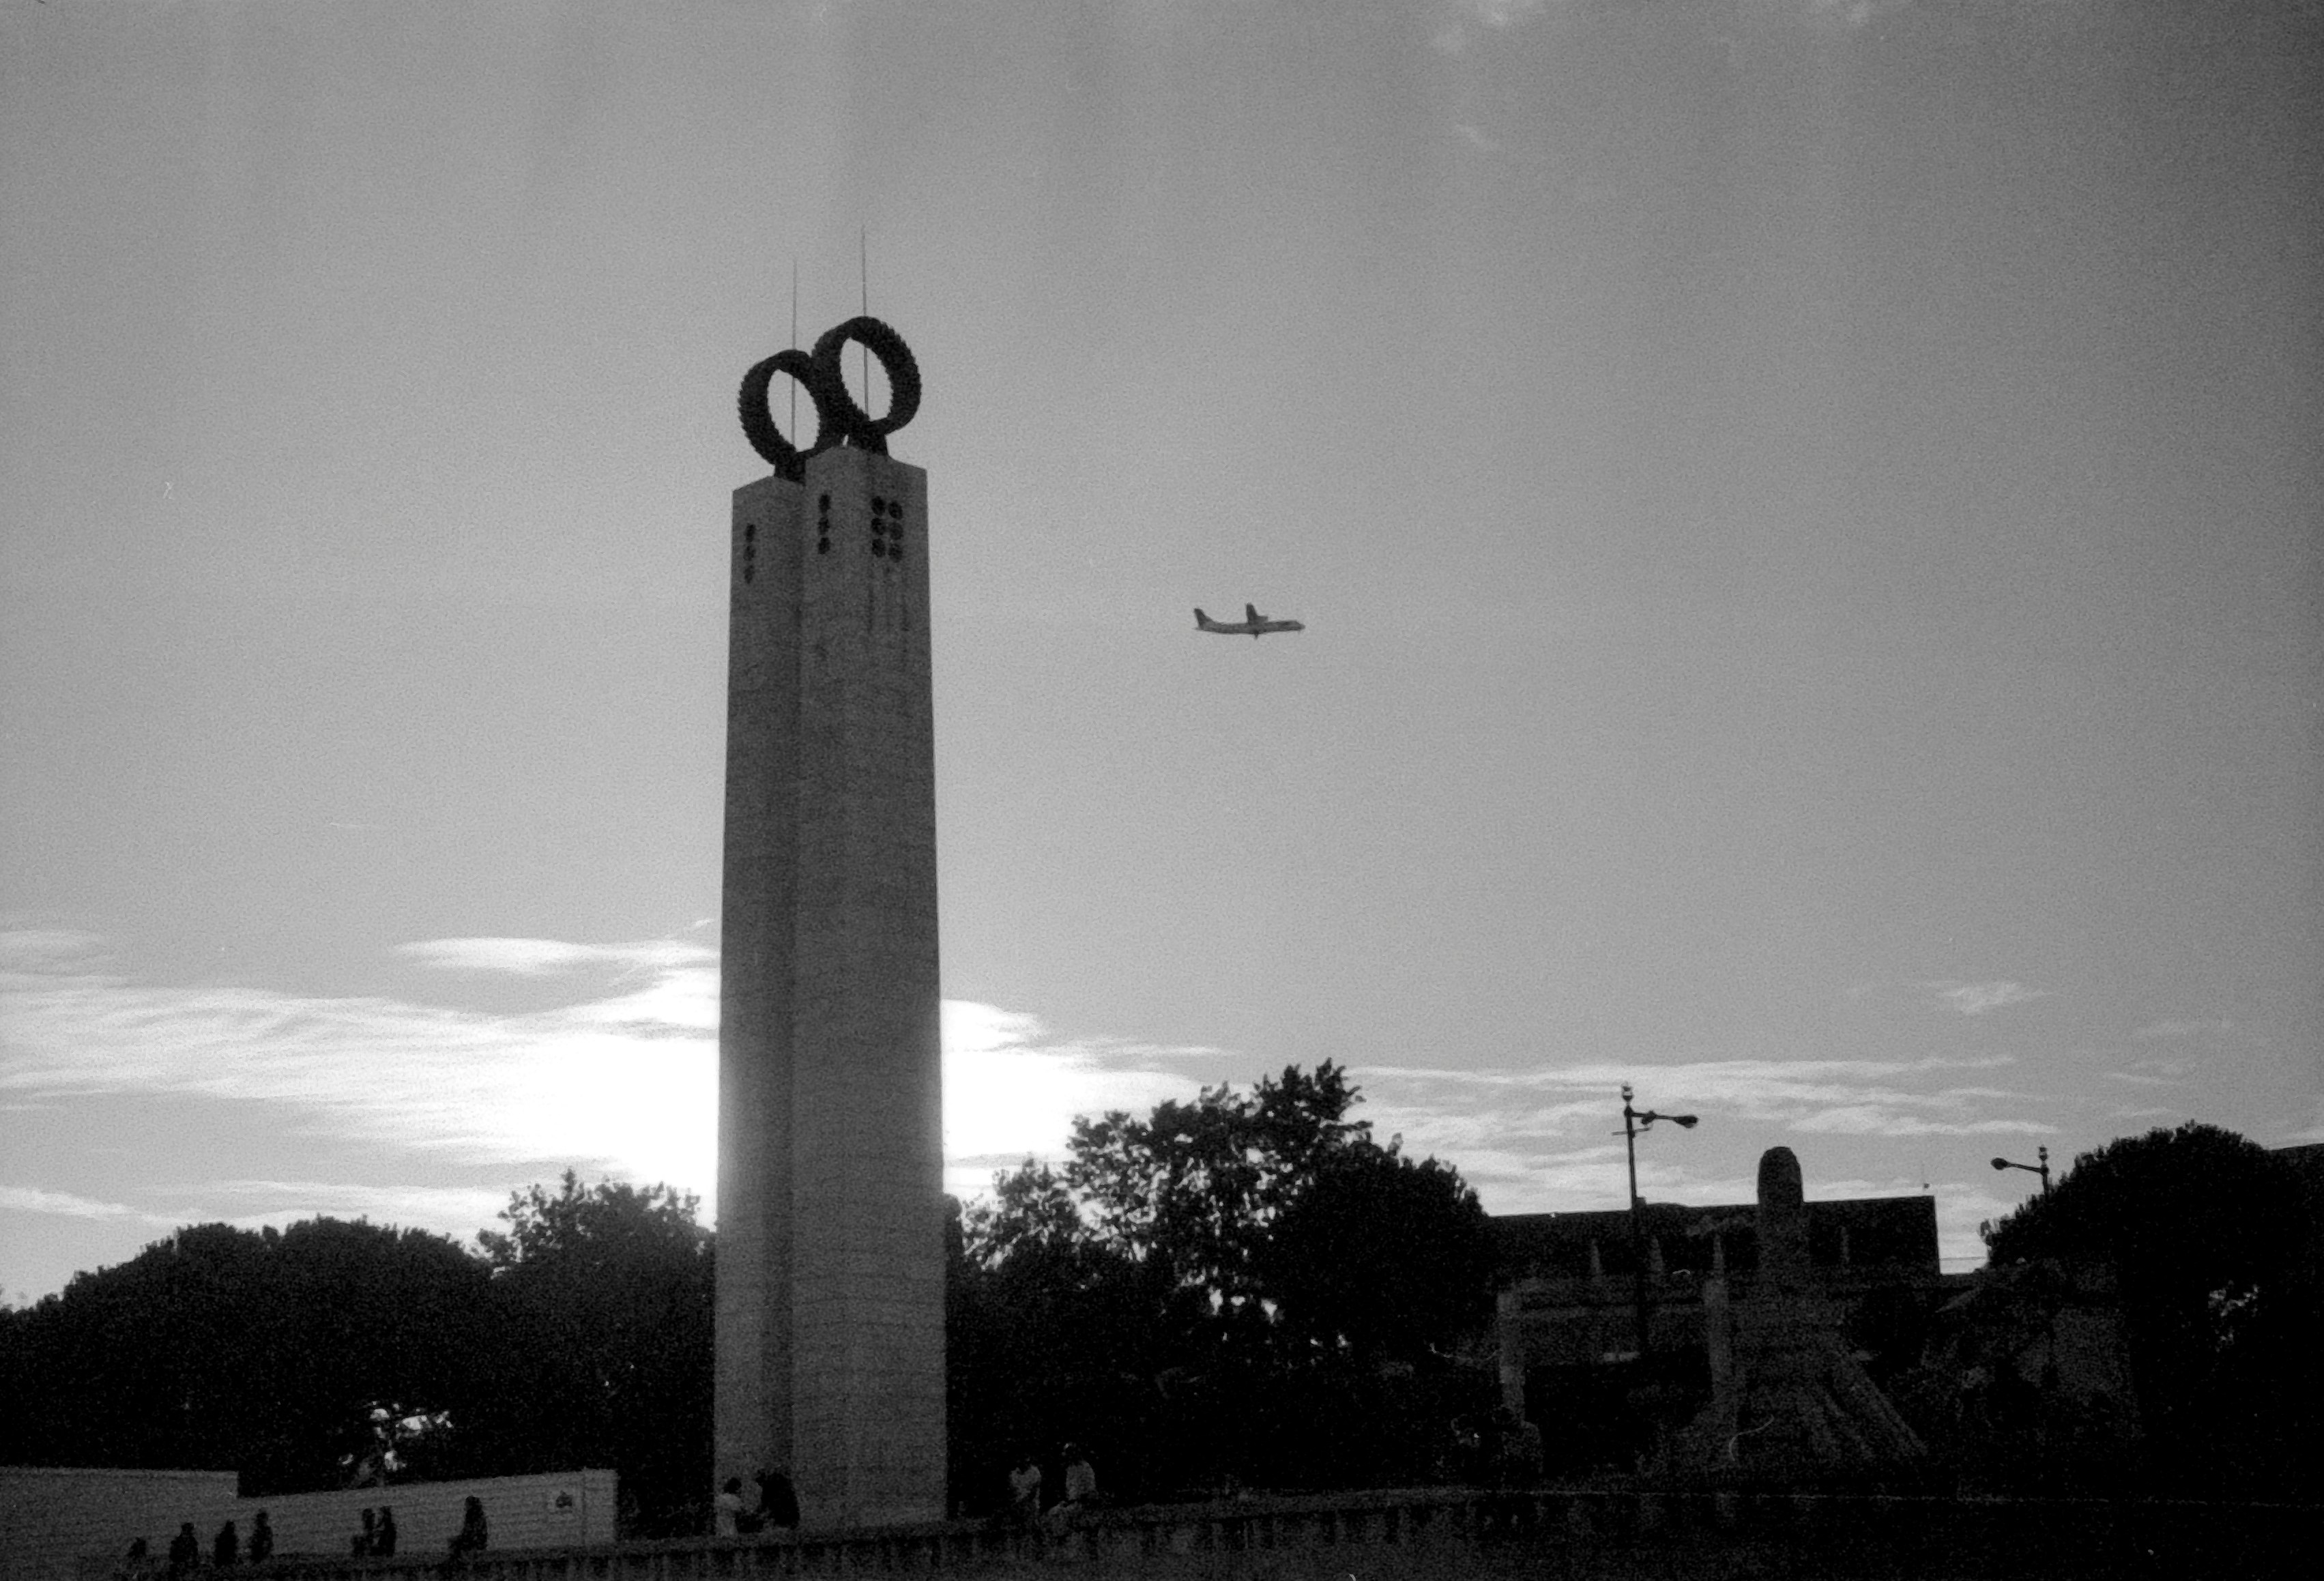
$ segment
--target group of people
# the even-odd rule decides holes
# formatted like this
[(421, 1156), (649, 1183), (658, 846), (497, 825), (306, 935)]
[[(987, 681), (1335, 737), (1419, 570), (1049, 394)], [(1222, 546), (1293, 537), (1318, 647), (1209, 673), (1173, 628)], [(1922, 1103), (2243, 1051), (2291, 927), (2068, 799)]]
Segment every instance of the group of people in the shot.
[(1095, 1470), (1079, 1446), (1068, 1442), (1062, 1447), (1063, 1494), (1054, 1504), (1045, 1505), (1043, 1493), (1045, 1475), (1038, 1457), (1028, 1449), (1009, 1474), (1010, 1516), (1013, 1525), (1030, 1530), (1045, 1525), (1058, 1530), (1071, 1525), (1077, 1517), (1094, 1508), (1099, 1495)]
[(799, 1510), (794, 1487), (783, 1471), (761, 1468), (752, 1475), (752, 1493), (747, 1495), (741, 1477), (728, 1477), (714, 1499), (714, 1534), (720, 1536), (751, 1535), (764, 1532), (794, 1530), (799, 1523)]
[(393, 1513), (390, 1507), (383, 1505), (376, 1509), (365, 1508), (360, 1513), (361, 1530), (352, 1539), (351, 1554), (356, 1558), (393, 1556), (400, 1538)]
[[(273, 1558), (276, 1539), (266, 1510), (256, 1512), (245, 1543), (232, 1518), (225, 1521), (215, 1535), (208, 1550), (208, 1567), (220, 1570), (244, 1566), (263, 1566)], [(351, 1539), (351, 1554), (356, 1558), (387, 1558), (396, 1555), (400, 1535), (392, 1508), (383, 1505), (361, 1511), (361, 1530)], [(166, 1567), (161, 1573), (171, 1581), (181, 1581), (203, 1568), (203, 1545), (191, 1521), (183, 1522), (168, 1548)], [(466, 1499), (462, 1525), (449, 1544), (449, 1557), (456, 1561), (486, 1548), (487, 1523), (481, 1500), (472, 1494)], [(133, 1540), (116, 1574), (119, 1581), (151, 1581), (155, 1574), (146, 1538)]]
[[(208, 1564), (215, 1568), (226, 1569), (241, 1564), (263, 1565), (272, 1557), (274, 1539), (266, 1511), (257, 1512), (245, 1546), (232, 1518), (226, 1521), (216, 1533), (209, 1549)], [(164, 1574), (174, 1580), (197, 1573), (204, 1564), (203, 1544), (191, 1521), (183, 1522), (169, 1547)], [(117, 1572), (126, 1581), (143, 1581), (154, 1574), (147, 1539), (141, 1536), (132, 1542)]]

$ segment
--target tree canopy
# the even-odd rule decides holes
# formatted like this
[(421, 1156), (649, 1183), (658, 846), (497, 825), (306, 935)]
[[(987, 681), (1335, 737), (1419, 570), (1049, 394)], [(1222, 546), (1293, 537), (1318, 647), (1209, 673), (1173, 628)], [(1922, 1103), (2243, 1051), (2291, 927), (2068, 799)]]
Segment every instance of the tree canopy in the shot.
[(471, 1424), (475, 1452), (508, 1473), (607, 1464), (617, 1468), (646, 1531), (682, 1530), (709, 1486), (715, 1277), (713, 1231), (697, 1222), (698, 1198), (662, 1185), (641, 1187), (607, 1180), (587, 1188), (567, 1169), (554, 1193), (537, 1184), (513, 1196), (501, 1216), (508, 1228), (480, 1233), (478, 1245), (491, 1271), (488, 1308), (496, 1329), (502, 1382)]
[[(1481, 1207), (1451, 1166), (1374, 1142), (1343, 1069), (1329, 1063), (1153, 1109), (1077, 1121), (1061, 1168), (1028, 1161), (953, 1221), (946, 1309), (954, 1489), (969, 1508), (997, 1495), (1017, 1455), (1086, 1445), (1120, 1496), (1213, 1486), (1228, 1478), (1281, 1486), (1406, 1483), (1432, 1475), (1438, 1435), (1454, 1411), (1490, 1403), (1490, 1373), (1458, 1354), (1489, 1310), (1489, 1257)], [(0, 1311), (0, 1461), (237, 1469), (254, 1493), (610, 1465), (620, 1472), (632, 1535), (698, 1530), (711, 1475), (715, 1241), (693, 1197), (661, 1186), (586, 1185), (572, 1172), (518, 1193), (472, 1249), (423, 1232), (317, 1218), (280, 1230), (197, 1225), (23, 1311)]]
[(426, 1233), (320, 1217), (278, 1229), (244, 1230), (219, 1223), (189, 1227), (123, 1264), (77, 1276), (65, 1290), (7, 1317), (0, 1330), (0, 1358), (12, 1406), (0, 1416), (0, 1458), (13, 1463), (236, 1468), (254, 1493), (345, 1485), (367, 1467), (426, 1469), (440, 1447), (410, 1425), (466, 1415), (489, 1381), (480, 1367), (485, 1268), (448, 1239)]
[(324, 1217), (255, 1231), (217, 1224), (190, 1227), (27, 1308), (0, 1315), (0, 1462), (238, 1469), (250, 1493), (300, 1492), (410, 1478), (429, 1480), (610, 1465), (620, 1472), (641, 1531), (681, 1530), (707, 1487), (712, 1300), (710, 1231), (695, 1221), (696, 1201), (662, 1187), (585, 1186), (568, 1170), (554, 1193), (537, 1186), (512, 1197), (503, 1230), (484, 1233), (474, 1253), (442, 1235)]
[(2160, 1475), (2258, 1486), (2289, 1465), (2308, 1464), (2307, 1444), (2323, 1421), (2313, 1341), (2319, 1316), (2319, 1230), (2306, 1182), (2278, 1155), (2229, 1131), (2192, 1122), (2113, 1141), (2078, 1158), (2056, 1185), (1983, 1229), (1996, 1269), (2045, 1262), (2104, 1267), (2116, 1283), (2141, 1413)]
[(997, 1178), (993, 1196), (965, 1211), (952, 1316), (956, 1484), (989, 1492), (1016, 1454), (1074, 1438), (1111, 1457), (1114, 1480), (1157, 1492), (1234, 1479), (1288, 1484), (1413, 1480), (1428, 1475), (1432, 1435), (1450, 1414), (1448, 1391), (1484, 1386), (1454, 1355), (1490, 1309), (1490, 1254), (1481, 1207), (1451, 1166), (1374, 1142), (1369, 1123), (1350, 1118), (1360, 1093), (1328, 1061), (1311, 1075), (1293, 1066), (1244, 1091), (1221, 1086), (1138, 1117), (1120, 1111), (1075, 1121), (1063, 1170), (1031, 1161)]

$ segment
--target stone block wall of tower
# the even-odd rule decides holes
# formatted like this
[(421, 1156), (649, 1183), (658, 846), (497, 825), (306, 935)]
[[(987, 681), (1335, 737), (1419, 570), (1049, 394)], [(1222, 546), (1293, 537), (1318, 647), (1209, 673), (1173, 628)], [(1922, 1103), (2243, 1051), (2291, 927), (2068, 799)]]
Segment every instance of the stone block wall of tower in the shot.
[(715, 1461), (717, 1480), (773, 1465), (789, 1470), (810, 1527), (941, 1518), (945, 1512), (942, 1159), (932, 711), (925, 473), (866, 448), (839, 448), (809, 458), (801, 484), (770, 477), (736, 491), (733, 501), (722, 1022)]

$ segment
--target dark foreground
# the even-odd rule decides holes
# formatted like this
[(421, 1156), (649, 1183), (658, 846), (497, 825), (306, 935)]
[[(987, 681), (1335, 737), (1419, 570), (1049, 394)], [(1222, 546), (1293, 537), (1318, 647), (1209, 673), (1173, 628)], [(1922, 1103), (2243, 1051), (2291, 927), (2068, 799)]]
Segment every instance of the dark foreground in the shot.
[(2321, 1504), (1980, 1499), (1546, 1490), (1516, 1494), (1434, 1489), (1118, 1510), (1060, 1532), (1010, 1531), (969, 1522), (787, 1538), (632, 1542), (595, 1549), (488, 1552), (455, 1572), (428, 1559), (279, 1561), (271, 1570), (310, 1581), (337, 1577), (393, 1581), (405, 1570), (448, 1574), (467, 1581), (671, 1581), (731, 1577), (949, 1573), (993, 1578), (1114, 1576), (1248, 1581), (1436, 1581), (1440, 1578), (1681, 1581), (1773, 1576), (1805, 1581), (2096, 1581), (2101, 1577), (2304, 1577), (2315, 1572)]

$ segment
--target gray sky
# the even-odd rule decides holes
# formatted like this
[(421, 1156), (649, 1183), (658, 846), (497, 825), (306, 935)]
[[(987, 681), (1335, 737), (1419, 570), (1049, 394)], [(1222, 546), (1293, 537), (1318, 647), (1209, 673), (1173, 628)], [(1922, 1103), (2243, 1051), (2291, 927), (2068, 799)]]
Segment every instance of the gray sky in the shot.
[[(1794, 1147), (1813, 1195), (1934, 1190), (1950, 1257), (2031, 1184), (1987, 1166), (2195, 1116), (2273, 1143), (2324, 1137), (2319, 216), (2324, 25), (2314, 5), (1773, 0), (356, 5), (8, 3), (0, 31), (0, 1293), (22, 1301), (189, 1221), (361, 1214), (471, 1235), (516, 1188), (564, 1167), (711, 1188), (728, 491), (762, 472), (732, 415), (741, 371), (788, 341), (794, 260), (805, 338), (857, 310), (862, 234), (872, 302), (916, 347), (928, 396), (895, 452), (929, 471), (952, 1180), (1060, 1143), (1068, 1116), (1332, 1058), (1354, 1067), (1378, 1127), (1456, 1163), (1494, 1211), (1619, 1206), (1618, 1082), (1704, 1123), (1642, 1145), (1648, 1197), (1744, 1200), (1761, 1149)], [(1253, 603), (1308, 630), (1257, 643), (1195, 636), (1190, 610)]]

